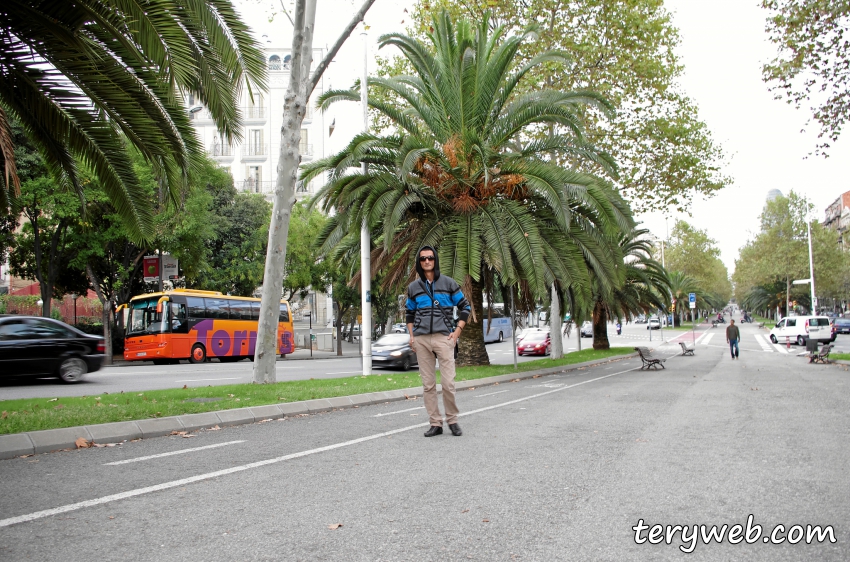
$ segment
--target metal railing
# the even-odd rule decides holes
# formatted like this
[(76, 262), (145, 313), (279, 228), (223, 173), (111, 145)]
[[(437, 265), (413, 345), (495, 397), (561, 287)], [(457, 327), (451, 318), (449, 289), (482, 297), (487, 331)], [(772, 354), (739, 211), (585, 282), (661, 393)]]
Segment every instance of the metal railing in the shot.
[(242, 147), (242, 157), (264, 156), (268, 156), (269, 146), (266, 144), (249, 144)]
[(267, 108), (259, 106), (250, 106), (242, 109), (244, 110), (244, 115), (246, 119), (266, 119), (266, 110)]
[(214, 157), (232, 157), (234, 153), (232, 145), (228, 145), (216, 143), (213, 143), (208, 150), (208, 155)]
[(248, 178), (237, 184), (241, 191), (252, 193), (266, 193), (274, 190), (274, 181), (259, 181), (252, 178)]

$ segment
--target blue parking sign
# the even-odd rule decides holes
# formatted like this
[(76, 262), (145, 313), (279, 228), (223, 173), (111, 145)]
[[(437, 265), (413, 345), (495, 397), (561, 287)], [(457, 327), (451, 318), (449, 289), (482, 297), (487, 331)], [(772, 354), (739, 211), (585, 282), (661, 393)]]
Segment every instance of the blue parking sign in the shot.
[(696, 301), (696, 297), (695, 293), (689, 293), (689, 303), (695, 303)]

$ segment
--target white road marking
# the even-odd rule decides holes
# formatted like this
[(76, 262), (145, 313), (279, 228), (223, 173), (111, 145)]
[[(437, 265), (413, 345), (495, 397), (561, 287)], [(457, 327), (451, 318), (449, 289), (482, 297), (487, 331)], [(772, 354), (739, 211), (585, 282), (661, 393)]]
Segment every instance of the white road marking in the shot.
[(391, 412), (387, 413), (382, 413), (371, 416), (374, 417), (379, 417), (397, 414), (421, 409), (425, 406), (417, 406), (419, 407), (410, 408), (398, 411)]
[(770, 343), (769, 338), (761, 334), (756, 334), (754, 337), (764, 351), (772, 352), (774, 351)]
[(476, 397), (482, 397), (489, 396), (506, 392), (509, 392), (509, 390), (503, 390), (495, 392), (479, 395), (474, 396)]
[[(429, 421), (343, 442), (238, 466), (177, 480), (75, 503), (0, 520), (0, 528), (108, 503), (183, 486), (193, 483), (212, 479), (252, 469), (258, 468), (366, 442), (429, 426)], [(459, 414), (459, 416), (466, 416), (512, 405), (521, 402), (544, 396), (633, 371), (633, 368), (581, 382), (498, 404), (485, 407)]]
[(231, 380), (239, 380), (245, 377), (230, 377), (226, 378), (203, 379), (192, 379), (174, 381), (177, 383), (184, 382), (206, 382), (210, 381)]
[(781, 353), (788, 354), (789, 352), (784, 345), (777, 344), (773, 344), (773, 346), (777, 351)]
[(126, 464), (164, 457), (187, 453), (220, 447), (228, 445), (247, 442), (244, 440), (237, 440), (233, 441), (192, 448), (186, 449), (164, 453), (152, 455), (130, 459), (108, 463), (105, 463), (105, 466), (112, 466)]
[(711, 340), (714, 335), (714, 333), (708, 333), (700, 342), (701, 345), (709, 345), (710, 340)]

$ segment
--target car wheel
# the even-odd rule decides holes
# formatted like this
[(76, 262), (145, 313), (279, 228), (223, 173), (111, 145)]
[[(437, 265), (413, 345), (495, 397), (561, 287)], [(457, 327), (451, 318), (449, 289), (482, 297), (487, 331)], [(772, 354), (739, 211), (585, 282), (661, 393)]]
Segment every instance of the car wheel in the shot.
[(87, 365), (82, 359), (75, 357), (64, 359), (59, 368), (58, 375), (62, 382), (69, 383), (76, 383), (82, 380), (87, 371)]
[(504, 337), (502, 332), (500, 330), (498, 337), (498, 342), (501, 343), (504, 341)]
[(798, 346), (803, 346), (806, 344), (806, 340), (805, 339), (802, 335), (798, 335), (796, 341)]
[(770, 338), (771, 342), (775, 344), (779, 342), (778, 341), (775, 335), (771, 334), (770, 333)]
[(206, 359), (206, 352), (204, 346), (197, 343), (192, 347), (189, 359), (190, 363), (196, 364), (203, 363)]
[(405, 357), (402, 362), (401, 366), (401, 370), (404, 371), (408, 371), (410, 368), (411, 364), (410, 359), (409, 357)]

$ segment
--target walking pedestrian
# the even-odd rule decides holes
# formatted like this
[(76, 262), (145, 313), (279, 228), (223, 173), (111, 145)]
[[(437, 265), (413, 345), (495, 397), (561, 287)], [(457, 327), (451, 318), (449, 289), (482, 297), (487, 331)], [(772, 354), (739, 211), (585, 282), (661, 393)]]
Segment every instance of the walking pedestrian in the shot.
[(739, 328), (735, 324), (734, 320), (730, 318), (730, 324), (726, 330), (726, 339), (730, 346), (730, 352), (733, 360), (738, 359), (739, 353), (739, 345), (740, 335)]
[[(450, 277), (440, 274), (438, 258), (434, 247), (424, 245), (419, 251), (415, 267), (419, 278), (408, 286), (408, 297), (406, 307), (406, 320), (411, 346), (416, 353), (423, 387), (423, 396), (431, 427), (424, 435), (430, 437), (442, 434), (443, 419), (440, 413), (436, 389), (436, 357), (440, 365), (443, 402), (448, 426), (454, 436), (461, 436), (462, 432), (457, 422), (458, 410), (455, 399), (455, 361), (454, 352), (457, 341), (467, 321), (470, 311), (470, 305), (464, 296), (458, 283)], [(458, 321), (456, 329), (452, 321), (452, 311), (455, 306), (458, 311)]]

